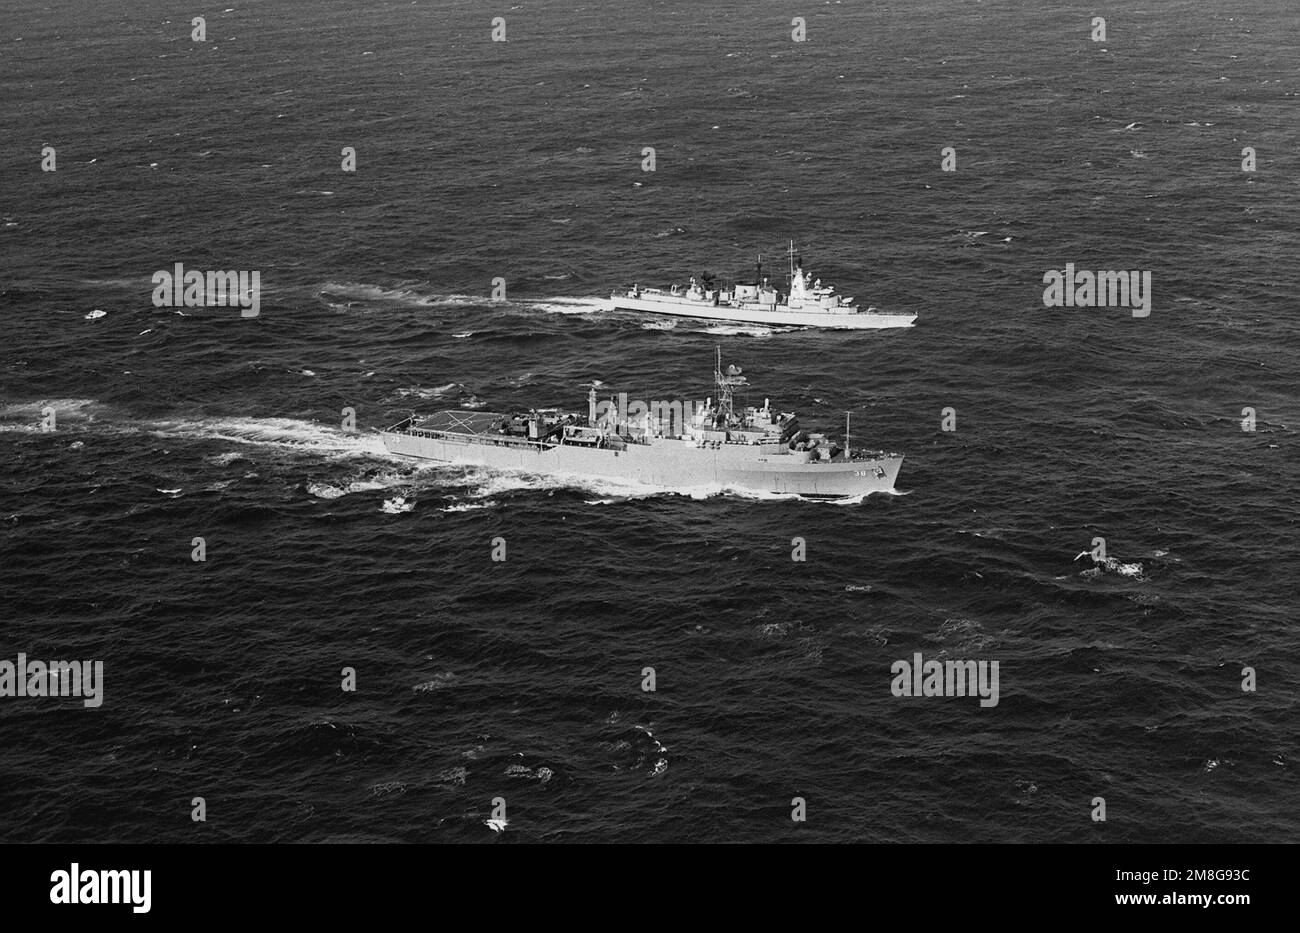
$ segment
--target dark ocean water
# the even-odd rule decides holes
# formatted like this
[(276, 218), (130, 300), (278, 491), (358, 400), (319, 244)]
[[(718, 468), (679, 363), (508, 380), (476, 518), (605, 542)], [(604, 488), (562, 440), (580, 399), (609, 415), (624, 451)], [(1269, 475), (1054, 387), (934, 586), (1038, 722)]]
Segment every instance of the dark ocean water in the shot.
[[(1107, 14), (1108, 42), (1089, 42), (1091, 7), (1026, 2), (525, 4), (234, 2), (233, 9), (12, 0), (0, 12), (0, 304), (5, 332), (0, 372), (0, 658), (102, 658), (106, 699), (92, 712), (73, 700), (0, 699), (0, 841), (1293, 841), (1300, 826), (1296, 744), (1300, 585), (1296, 298), (1300, 267), (1297, 9), (1290, 1), (1160, 2)], [(774, 401), (833, 433), (849, 409), (860, 441), (907, 454), (896, 494), (849, 505), (661, 494), (395, 461), (372, 432), (416, 408), (581, 406), (592, 379), (640, 398), (702, 397), (716, 346)], [(792, 237), (816, 272), (865, 304), (922, 315), (912, 329), (854, 334), (660, 322), (592, 310), (610, 288), (746, 270), (759, 250), (777, 260)], [(261, 271), (262, 314), (153, 308), (151, 274), (173, 265)], [(889, 665), (914, 654), (999, 661), (1001, 703), (893, 697)], [(1042, 273), (1064, 266), (1153, 271), (1153, 313), (1042, 307)], [(506, 797), (510, 827), (499, 837), (483, 825), (495, 796)], [(1104, 536), (1112, 568), (1074, 557)], [(206, 14), (208, 42), (190, 42), (190, 17)], [(339, 431), (342, 408), (355, 407), (361, 434)], [(489, 42), (493, 15), (506, 16), (508, 43)], [(809, 42), (791, 42), (791, 16), (806, 16)], [(939, 172), (941, 147), (957, 148), (958, 172)], [(494, 276), (507, 279), (509, 302), (487, 301)], [(358, 172), (340, 172), (342, 146), (357, 147)], [(808, 800), (808, 823), (789, 820), (791, 797)], [(57, 148), (58, 172), (38, 170), (44, 145)], [(208, 562), (190, 561), (192, 537), (206, 537)], [(506, 563), (488, 560), (493, 537), (508, 540)], [(1258, 692), (1241, 691), (1242, 666), (1258, 670)], [(1241, 171), (1242, 147), (1257, 148), (1259, 171)], [(342, 667), (357, 669), (357, 693), (340, 691)], [(383, 511), (397, 494), (416, 500), (404, 515)], [(207, 799), (207, 823), (190, 821), (193, 796)], [(641, 692), (642, 667), (656, 668), (658, 692)], [(1107, 799), (1107, 823), (1090, 820), (1093, 796)], [(641, 172), (642, 147), (656, 147), (657, 172)], [(807, 562), (789, 559), (794, 536), (808, 540)], [(38, 430), (44, 407), (57, 410), (58, 431)], [(1257, 432), (1239, 428), (1244, 406), (1258, 411)], [(939, 430), (946, 406), (959, 413), (956, 433)]]

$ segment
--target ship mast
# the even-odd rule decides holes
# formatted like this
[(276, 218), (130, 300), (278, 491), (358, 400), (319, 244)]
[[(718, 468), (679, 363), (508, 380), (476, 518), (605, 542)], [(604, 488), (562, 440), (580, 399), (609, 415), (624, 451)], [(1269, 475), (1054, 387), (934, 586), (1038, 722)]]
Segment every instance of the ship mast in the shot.
[(729, 382), (722, 372), (721, 361), (721, 352), (720, 347), (715, 347), (715, 382), (718, 388), (719, 395), (718, 402), (718, 411), (725, 417), (725, 424), (729, 426), (733, 413), (732, 390)]
[(734, 373), (724, 373), (721, 364), (721, 349), (717, 346), (715, 360), (715, 382), (718, 388), (719, 395), (718, 402), (718, 413), (724, 417), (724, 426), (729, 429), (737, 420), (734, 413), (733, 398), (734, 387), (747, 385), (747, 379), (737, 369)]
[(844, 440), (845, 454), (845, 458), (846, 462), (851, 460), (850, 435), (850, 412), (846, 411), (846, 423)]

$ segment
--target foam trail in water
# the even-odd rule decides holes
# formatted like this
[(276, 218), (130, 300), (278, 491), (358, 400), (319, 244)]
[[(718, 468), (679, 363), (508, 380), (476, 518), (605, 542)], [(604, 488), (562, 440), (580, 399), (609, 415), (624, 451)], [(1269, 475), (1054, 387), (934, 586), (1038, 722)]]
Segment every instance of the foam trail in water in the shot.
[(521, 300), (519, 303), (531, 309), (560, 314), (589, 314), (609, 310), (609, 302), (605, 299), (574, 297), (555, 297), (555, 298), (535, 300)]
[(353, 302), (398, 304), (416, 307), (474, 307), (487, 305), (512, 309), (520, 309), (563, 314), (587, 314), (608, 310), (608, 301), (600, 298), (559, 296), (547, 298), (494, 301), (487, 295), (441, 294), (424, 291), (414, 286), (384, 287), (370, 284), (345, 282), (341, 283), (328, 282), (318, 287), (318, 297), (337, 310), (350, 310), (336, 303), (338, 298)]
[(383, 456), (386, 452), (379, 435), (372, 433), (350, 433), (314, 422), (284, 418), (236, 418), (207, 418), (194, 420), (154, 422), (147, 427), (155, 435), (207, 438), (251, 445), (264, 445), (286, 449), (352, 456)]
[(342, 283), (327, 282), (318, 287), (318, 296), (327, 301), (331, 298), (340, 298), (353, 301), (394, 303), (412, 306), (448, 306), (453, 307), (490, 304), (490, 298), (481, 295), (445, 294), (430, 293), (411, 286), (385, 287), (371, 284), (346, 282)]
[(70, 423), (75, 425), (94, 420), (103, 407), (96, 400), (82, 398), (52, 398), (43, 400), (0, 405), (0, 432), (42, 432), (42, 422), (46, 416), (46, 409), (53, 409), (56, 427)]

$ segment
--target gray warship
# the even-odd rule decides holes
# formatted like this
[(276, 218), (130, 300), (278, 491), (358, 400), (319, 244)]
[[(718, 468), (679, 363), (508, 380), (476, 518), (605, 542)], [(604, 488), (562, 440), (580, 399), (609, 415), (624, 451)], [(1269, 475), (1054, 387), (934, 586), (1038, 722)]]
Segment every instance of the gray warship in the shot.
[(762, 407), (736, 408), (734, 390), (748, 385), (747, 377), (734, 364), (723, 371), (720, 349), (715, 359), (714, 378), (718, 396), (699, 402), (626, 403), (626, 396), (599, 402), (595, 387), (589, 391), (587, 416), (554, 409), (536, 409), (510, 414), (456, 410), (411, 417), (380, 432), (386, 448), (393, 454), (454, 464), (477, 465), (508, 471), (640, 484), (681, 492), (742, 492), (796, 496), (812, 499), (845, 499), (893, 489), (904, 456), (849, 448), (847, 415), (843, 442), (802, 429), (794, 413), (774, 410), (767, 398)]
[(782, 294), (763, 273), (761, 258), (758, 262), (753, 283), (716, 286), (707, 273), (702, 274), (702, 282), (692, 276), (685, 288), (675, 285), (668, 291), (634, 285), (624, 293), (614, 292), (607, 303), (608, 310), (622, 310), (712, 320), (783, 326), (840, 329), (881, 329), (913, 326), (917, 314), (883, 312), (871, 307), (864, 309), (853, 306), (853, 298), (837, 295), (833, 286), (825, 285), (804, 270), (791, 241), (789, 246), (790, 262), (787, 292)]

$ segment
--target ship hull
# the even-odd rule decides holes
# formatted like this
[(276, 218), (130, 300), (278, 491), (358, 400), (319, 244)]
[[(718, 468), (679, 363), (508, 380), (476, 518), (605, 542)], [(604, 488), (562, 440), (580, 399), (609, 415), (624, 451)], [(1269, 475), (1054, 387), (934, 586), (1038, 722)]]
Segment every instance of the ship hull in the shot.
[(709, 301), (679, 300), (657, 300), (615, 295), (608, 300), (608, 310), (624, 310), (701, 319), (780, 326), (813, 327), (840, 329), (877, 329), (907, 327), (913, 326), (916, 314), (896, 314), (862, 311), (836, 311), (794, 310), (782, 305), (773, 310), (739, 308), (726, 305), (714, 305)]
[(394, 454), (453, 464), (476, 465), (508, 471), (616, 481), (681, 491), (719, 491), (731, 489), (756, 493), (834, 499), (892, 490), (904, 457), (895, 454), (848, 462), (792, 463), (794, 457), (782, 454), (758, 455), (751, 445), (726, 445), (716, 448), (699, 448), (679, 439), (657, 439), (651, 444), (628, 444), (621, 449), (581, 447), (574, 445), (513, 444), (415, 434), (401, 431), (381, 432), (386, 448)]

